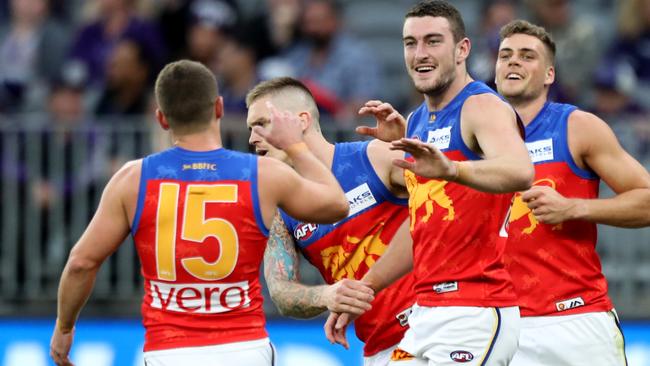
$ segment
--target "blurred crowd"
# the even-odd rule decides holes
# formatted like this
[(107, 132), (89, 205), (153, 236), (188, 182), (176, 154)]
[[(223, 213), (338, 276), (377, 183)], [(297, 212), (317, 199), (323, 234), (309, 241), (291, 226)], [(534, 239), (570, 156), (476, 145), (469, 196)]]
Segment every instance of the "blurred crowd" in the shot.
[[(327, 120), (344, 127), (356, 125), (356, 109), (368, 99), (387, 99), (403, 111), (422, 100), (412, 91), (394, 86), (395, 73), (405, 74), (403, 70), (384, 67), (396, 60), (383, 60), (381, 55), (402, 58), (398, 43), (382, 46), (396, 49), (378, 53), (381, 43), (371, 42), (374, 30), (370, 29), (361, 35), (350, 32), (349, 23), (361, 23), (364, 13), (350, 14), (345, 10), (359, 0), (68, 0), (0, 0), (0, 115), (46, 113), (50, 121), (67, 126), (93, 121), (149, 114), (153, 108), (152, 87), (154, 77), (165, 63), (182, 58), (200, 61), (213, 70), (219, 81), (228, 114), (246, 113), (244, 95), (258, 81), (280, 75), (290, 75), (302, 79), (312, 90)], [(554, 100), (573, 103), (598, 114), (611, 123), (623, 122), (638, 125), (640, 137), (650, 134), (646, 117), (650, 104), (650, 69), (643, 66), (650, 64), (650, 0), (593, 1), (549, 0), (484, 0), (470, 7), (477, 13), (466, 18), (476, 20), (467, 25), (473, 44), (470, 69), (475, 78), (491, 83), (500, 27), (513, 19), (523, 17), (547, 28), (558, 43), (558, 77), (552, 93)], [(371, 17), (374, 4), (391, 3), (387, 1), (362, 1)], [(396, 0), (405, 10), (416, 1)], [(387, 14), (401, 23), (402, 14)], [(377, 31), (381, 30), (382, 22), (376, 22)]]

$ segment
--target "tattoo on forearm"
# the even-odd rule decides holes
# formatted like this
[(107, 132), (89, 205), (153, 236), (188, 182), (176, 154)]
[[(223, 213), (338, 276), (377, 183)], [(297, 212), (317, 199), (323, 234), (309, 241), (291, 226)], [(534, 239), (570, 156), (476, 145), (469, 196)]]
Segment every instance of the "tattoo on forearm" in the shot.
[(283, 315), (300, 318), (311, 318), (325, 311), (326, 307), (322, 305), (322, 292), (323, 286), (308, 286), (300, 283), (299, 268), (299, 257), (293, 238), (287, 229), (280, 215), (276, 213), (270, 232), (264, 259), (264, 274), (273, 301)]

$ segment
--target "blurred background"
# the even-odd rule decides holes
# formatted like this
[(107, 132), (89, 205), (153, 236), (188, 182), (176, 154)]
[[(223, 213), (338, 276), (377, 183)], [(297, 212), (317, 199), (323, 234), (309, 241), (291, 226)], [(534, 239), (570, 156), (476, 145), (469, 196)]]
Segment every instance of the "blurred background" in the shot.
[[(377, 98), (390, 102), (405, 114), (421, 102), (404, 69), (401, 40), (402, 17), (415, 0), (56, 0), (0, 0), (0, 366), (38, 366), (51, 364), (46, 354), (56, 312), (56, 288), (68, 252), (87, 224), (109, 177), (126, 161), (169, 147), (170, 141), (155, 122), (152, 89), (157, 72), (168, 62), (186, 57), (204, 63), (216, 74), (227, 112), (222, 124), (225, 146), (247, 152), (245, 93), (260, 80), (288, 74), (304, 81), (314, 93), (322, 113), (321, 125), (328, 138), (338, 141), (356, 139), (353, 127), (366, 122), (355, 115), (362, 102)], [(558, 45), (557, 78), (551, 93), (553, 100), (572, 103), (599, 115), (611, 125), (624, 147), (644, 165), (650, 168), (650, 0), (456, 0), (473, 44), (469, 65), (471, 75), (492, 85), (499, 27), (516, 18), (525, 18), (543, 26), (552, 33)], [(83, 311), (73, 354), (79, 366), (141, 365), (142, 328), (138, 319), (142, 288), (137, 257), (130, 238), (101, 269), (93, 295)], [(650, 230), (601, 228), (598, 247), (615, 305), (623, 320), (630, 366), (650, 366)], [(279, 366), (303, 365), (308, 358), (311, 365), (361, 365), (360, 342), (355, 342), (350, 352), (326, 343), (322, 330), (323, 317), (305, 322), (281, 318), (268, 297), (265, 305), (272, 340), (279, 348)], [(319, 275), (306, 264), (302, 273), (308, 283), (319, 283)], [(601, 195), (612, 194), (604, 187)]]

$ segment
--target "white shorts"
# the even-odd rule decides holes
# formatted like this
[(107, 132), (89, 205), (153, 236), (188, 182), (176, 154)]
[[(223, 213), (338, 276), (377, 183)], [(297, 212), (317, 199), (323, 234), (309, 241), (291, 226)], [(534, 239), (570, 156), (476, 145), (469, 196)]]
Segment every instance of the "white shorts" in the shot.
[[(418, 365), (441, 366), (457, 366), (460, 362), (467, 366), (504, 366), (508, 365), (516, 351), (519, 337), (519, 307), (494, 308), (476, 307), (423, 307), (416, 304), (409, 318), (410, 327), (406, 332), (402, 341), (398, 347), (414, 356), (420, 361)], [(392, 361), (390, 365), (398, 366), (403, 365), (402, 361)]]
[[(391, 360), (391, 357), (395, 351), (398, 347), (397, 344), (368, 357), (364, 357), (364, 366), (388, 366)], [(415, 366), (426, 365), (426, 363), (421, 363), (424, 361), (413, 358), (414, 359), (401, 359), (399, 363), (400, 366)]]
[(145, 366), (229, 366), (233, 365), (242, 366), (275, 366), (275, 352), (268, 338), (258, 340), (232, 343), (219, 345), (196, 347), (187, 347), (156, 351), (144, 352), (144, 358)]
[(624, 341), (615, 312), (596, 312), (572, 315), (560, 316), (522, 317), (519, 349), (512, 361), (511, 366), (561, 365), (582, 366), (627, 366), (624, 348)]
[(397, 346), (397, 344), (368, 357), (364, 357), (363, 362), (363, 366), (387, 366), (389, 363), (391, 355)]

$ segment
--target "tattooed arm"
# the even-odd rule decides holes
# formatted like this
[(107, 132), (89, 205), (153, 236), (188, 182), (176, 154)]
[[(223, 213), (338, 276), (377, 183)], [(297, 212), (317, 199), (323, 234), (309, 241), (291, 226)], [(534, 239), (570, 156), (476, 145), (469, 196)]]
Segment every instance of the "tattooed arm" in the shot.
[(343, 280), (331, 285), (310, 286), (300, 283), (299, 266), (300, 262), (293, 238), (288, 231), (281, 216), (276, 213), (270, 232), (264, 259), (264, 275), (272, 299), (282, 315), (298, 318), (309, 318), (317, 316), (328, 309), (332, 311), (344, 311), (352, 313), (361, 313), (369, 309), (373, 292), (370, 288), (356, 281)]

